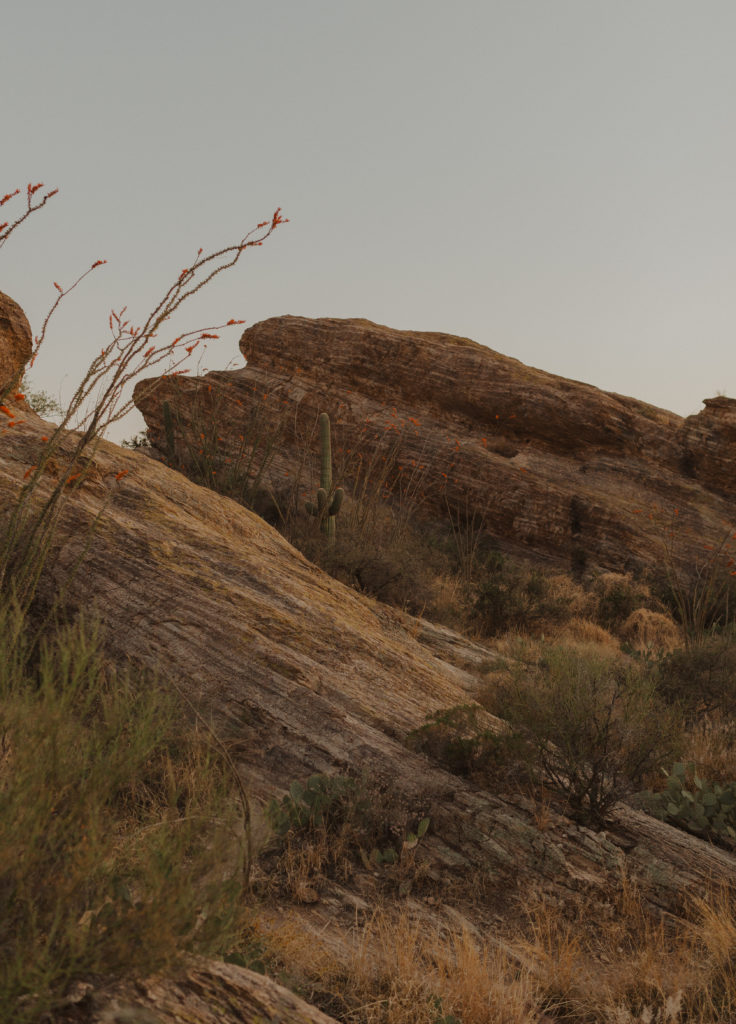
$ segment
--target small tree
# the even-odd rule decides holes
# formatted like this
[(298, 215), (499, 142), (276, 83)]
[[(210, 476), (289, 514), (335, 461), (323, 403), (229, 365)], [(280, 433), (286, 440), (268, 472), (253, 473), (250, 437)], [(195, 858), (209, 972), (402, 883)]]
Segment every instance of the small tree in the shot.
[(24, 395), (26, 402), (37, 415), (45, 419), (59, 419), (64, 417), (64, 410), (59, 400), (43, 389), (35, 390), (30, 380), (26, 375), (20, 383), (20, 390)]
[(600, 825), (613, 804), (640, 788), (645, 775), (678, 757), (682, 733), (681, 718), (675, 710), (666, 708), (658, 697), (654, 678), (636, 666), (593, 654), (556, 646), (533, 669), (520, 670), (512, 684), (502, 693), (498, 710), (533, 746), (539, 768), (566, 796), (575, 818)]

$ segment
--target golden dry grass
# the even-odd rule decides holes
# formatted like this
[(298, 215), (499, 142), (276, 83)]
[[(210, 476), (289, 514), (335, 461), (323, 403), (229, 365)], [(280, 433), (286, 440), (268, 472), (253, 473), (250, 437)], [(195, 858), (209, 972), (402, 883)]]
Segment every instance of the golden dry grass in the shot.
[(555, 640), (566, 643), (580, 643), (603, 647), (619, 649), (619, 641), (607, 630), (591, 620), (578, 617), (573, 617), (567, 622), (560, 626), (552, 635)]
[(596, 889), (564, 901), (541, 892), (524, 896), (516, 924), (487, 936), (477, 933), (470, 924), (449, 926), (420, 909), (410, 913), (408, 906), (384, 905), (342, 932), (335, 924), (323, 931), (313, 913), (264, 916), (261, 930), (274, 970), (284, 970), (303, 995), (342, 1021), (365, 1024), (550, 1024), (554, 1021), (589, 1024), (728, 1024), (736, 1019), (736, 906), (733, 893), (721, 889), (690, 900), (679, 919), (655, 910), (637, 884), (623, 872), (607, 893)]
[(644, 608), (639, 608), (630, 614), (620, 628), (620, 636), (638, 652), (648, 654), (668, 653), (682, 644), (681, 630), (670, 617), (664, 614)]
[(531, 975), (514, 956), (471, 935), (468, 930), (447, 931), (405, 912), (387, 909), (376, 911), (365, 923), (358, 925), (341, 945), (313, 938), (308, 944), (295, 932), (293, 921), (277, 926), (270, 934), (269, 942), (291, 966), (310, 998), (319, 998), (324, 1009), (342, 1020), (364, 1024), (434, 1024), (451, 1014), (464, 1024), (537, 1024), (540, 1018), (535, 1008), (535, 986)]
[(695, 722), (686, 734), (686, 746), (682, 760), (694, 762), (700, 775), (712, 782), (728, 782), (736, 780), (736, 722), (730, 717), (719, 711), (714, 711)]
[(522, 948), (536, 966), (535, 975), (543, 1004), (559, 1019), (577, 1022), (604, 1022), (612, 1024), (726, 1024), (736, 1019), (736, 910), (733, 894), (719, 890), (689, 901), (684, 920), (654, 915), (636, 884), (624, 875), (607, 904), (581, 902), (573, 912), (554, 907), (538, 896), (527, 901), (529, 936)]
[(591, 618), (595, 613), (597, 602), (595, 596), (566, 573), (552, 573), (546, 577), (548, 597), (552, 600), (565, 603), (570, 618)]

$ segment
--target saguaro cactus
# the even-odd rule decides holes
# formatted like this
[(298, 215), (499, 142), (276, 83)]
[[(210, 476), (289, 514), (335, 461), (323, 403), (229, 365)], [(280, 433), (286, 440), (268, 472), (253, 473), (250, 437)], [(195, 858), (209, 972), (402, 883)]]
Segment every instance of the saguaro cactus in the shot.
[(319, 415), (321, 464), (320, 475), (320, 487), (317, 492), (317, 503), (307, 502), (306, 507), (308, 513), (321, 519), (321, 530), (326, 534), (329, 543), (334, 543), (336, 529), (335, 518), (341, 506), (344, 495), (343, 488), (338, 488), (332, 495), (332, 467), (330, 417), (325, 412)]

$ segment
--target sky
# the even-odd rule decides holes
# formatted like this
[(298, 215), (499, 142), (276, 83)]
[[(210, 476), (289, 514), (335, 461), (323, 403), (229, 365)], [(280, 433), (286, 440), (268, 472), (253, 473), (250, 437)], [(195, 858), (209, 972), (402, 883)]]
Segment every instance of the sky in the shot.
[[(290, 222), (183, 308), (170, 334), (236, 318), (251, 324), (276, 315), (363, 317), (390, 327), (460, 334), (533, 366), (688, 415), (714, 394), (736, 395), (736, 4), (731, 0), (359, 0), (36, 0), (9, 0), (3, 7), (0, 77), (0, 194), (40, 181), (60, 192), (0, 249), (0, 289), (21, 303), (36, 334), (55, 295), (53, 281), (67, 285), (96, 259), (109, 260), (64, 301), (31, 375), (33, 386), (68, 399), (92, 359), (108, 341), (108, 311), (126, 306), (133, 323), (140, 323), (197, 251), (231, 245), (280, 206)], [(231, 328), (202, 355), (198, 371), (244, 365), (237, 344), (241, 328)], [(136, 434), (144, 424), (136, 413), (110, 430), (113, 441)]]

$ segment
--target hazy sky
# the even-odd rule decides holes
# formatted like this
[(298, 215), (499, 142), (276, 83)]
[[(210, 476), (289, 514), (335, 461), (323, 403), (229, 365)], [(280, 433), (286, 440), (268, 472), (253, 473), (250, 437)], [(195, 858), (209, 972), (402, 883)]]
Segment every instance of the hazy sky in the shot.
[[(532, 365), (690, 415), (716, 392), (736, 395), (736, 4), (731, 0), (267, 0), (34, 0), (10, 0), (3, 8), (0, 72), (0, 194), (34, 180), (59, 188), (61, 193), (0, 251), (0, 288), (22, 304), (36, 332), (54, 295), (53, 280), (67, 283), (98, 257), (110, 261), (68, 299), (32, 375), (36, 386), (67, 395), (107, 339), (108, 309), (126, 304), (134, 322), (140, 321), (199, 246), (220, 248), (281, 206), (290, 221), (189, 308), (179, 329), (240, 317), (250, 324), (274, 315), (365, 317), (392, 327), (462, 334)], [(212, 370), (238, 358), (239, 328), (206, 351), (204, 365)], [(129, 436), (141, 426), (135, 418), (110, 436)]]

